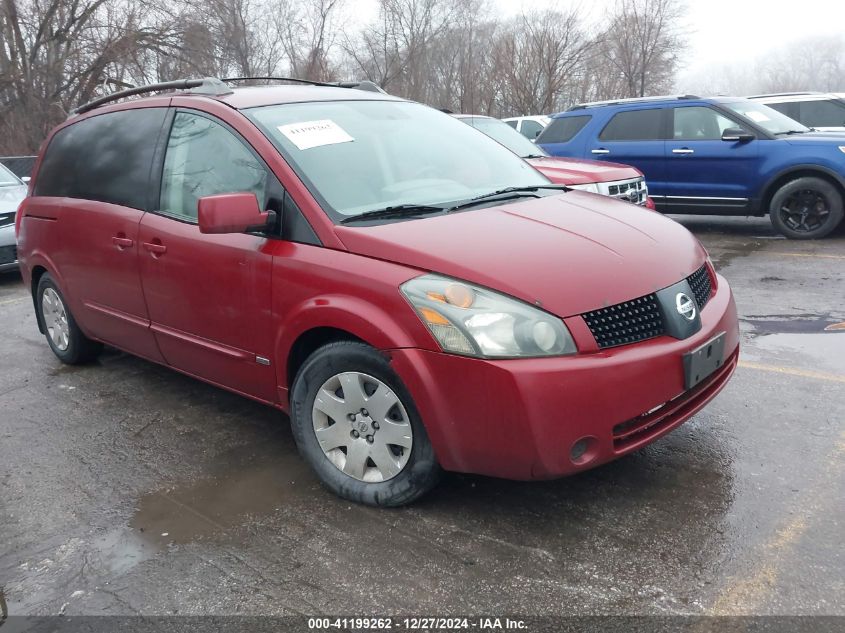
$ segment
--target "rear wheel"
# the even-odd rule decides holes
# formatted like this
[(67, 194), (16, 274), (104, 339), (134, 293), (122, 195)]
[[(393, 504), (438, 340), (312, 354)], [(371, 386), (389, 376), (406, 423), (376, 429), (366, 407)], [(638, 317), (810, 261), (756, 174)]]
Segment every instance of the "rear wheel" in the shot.
[(295, 440), (301, 453), (314, 469), (324, 484), (337, 495), (361, 503), (378, 506), (397, 506), (411, 502), (431, 489), (439, 478), (440, 470), (432, 447), (409, 393), (383, 356), (369, 346), (358, 342), (344, 341), (329, 344), (315, 351), (306, 361), (297, 375), (292, 389), (291, 418)]
[(36, 307), (47, 341), (55, 355), (63, 362), (67, 364), (78, 364), (90, 361), (97, 357), (102, 350), (102, 344), (91, 340), (86, 337), (76, 323), (68, 307), (60, 290), (49, 273), (44, 273), (39, 280), (36, 292)]
[(793, 239), (815, 239), (824, 237), (833, 231), (843, 220), (843, 196), (834, 185), (824, 179), (815, 177), (802, 177), (791, 181), (782, 186), (773, 196), (769, 210), (771, 221), (775, 229), (787, 237)]

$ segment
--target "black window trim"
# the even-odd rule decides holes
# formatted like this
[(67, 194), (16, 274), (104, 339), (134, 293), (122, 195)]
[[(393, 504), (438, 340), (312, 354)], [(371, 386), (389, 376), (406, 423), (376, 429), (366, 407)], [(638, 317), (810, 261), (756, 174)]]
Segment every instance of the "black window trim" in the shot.
[[(672, 121), (668, 113), (670, 106), (664, 105), (656, 105), (649, 104), (649, 107), (633, 107), (616, 109), (612, 110), (611, 115), (607, 120), (597, 135), (596, 140), (603, 143), (636, 143), (672, 140), (669, 134)], [(661, 111), (660, 129), (662, 138), (628, 139), (604, 139), (600, 137), (618, 114), (640, 111), (646, 111), (648, 110), (657, 110)]]

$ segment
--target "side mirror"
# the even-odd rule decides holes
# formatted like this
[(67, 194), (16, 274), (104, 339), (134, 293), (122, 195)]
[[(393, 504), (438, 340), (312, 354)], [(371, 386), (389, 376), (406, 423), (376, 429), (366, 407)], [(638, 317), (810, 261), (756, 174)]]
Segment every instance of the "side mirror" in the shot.
[(20, 180), (24, 183), (27, 184), (30, 182), (31, 178), (32, 177), (27, 176), (23, 176)]
[(198, 204), (198, 223), (201, 234), (218, 234), (241, 233), (252, 231), (263, 230), (275, 220), (275, 212), (262, 212), (254, 193), (232, 193), (207, 196), (199, 199)]
[(739, 142), (741, 143), (748, 142), (756, 138), (754, 135), (741, 128), (726, 128), (722, 134), (721, 140), (731, 142)]

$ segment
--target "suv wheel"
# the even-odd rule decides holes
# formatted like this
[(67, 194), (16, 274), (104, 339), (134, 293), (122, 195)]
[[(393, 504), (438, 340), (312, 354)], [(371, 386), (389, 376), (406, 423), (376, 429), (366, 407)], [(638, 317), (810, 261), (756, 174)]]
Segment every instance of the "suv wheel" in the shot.
[(399, 506), (410, 502), (427, 492), (436, 484), (441, 471), (419, 415), (409, 393), (383, 356), (370, 346), (358, 342), (343, 341), (326, 345), (315, 351), (304, 363), (293, 384), (291, 404), (291, 419), (294, 437), (300, 452), (316, 472), (323, 483), (337, 495), (356, 502), (377, 506)]
[(771, 221), (776, 230), (791, 239), (809, 239), (822, 238), (834, 230), (843, 219), (843, 197), (835, 186), (824, 179), (813, 177), (802, 177), (791, 181), (782, 186), (773, 196), (769, 210)]
[(97, 357), (102, 350), (102, 344), (88, 339), (79, 328), (65, 302), (63, 295), (49, 273), (44, 273), (39, 280), (36, 292), (36, 303), (37, 315), (43, 327), (47, 341), (55, 355), (64, 363), (73, 365), (83, 363), (92, 360)]

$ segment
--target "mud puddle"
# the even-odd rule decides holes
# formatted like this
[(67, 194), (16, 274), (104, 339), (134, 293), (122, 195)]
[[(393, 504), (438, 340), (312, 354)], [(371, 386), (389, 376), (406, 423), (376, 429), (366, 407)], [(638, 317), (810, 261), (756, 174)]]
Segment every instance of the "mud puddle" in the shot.
[(208, 478), (149, 493), (140, 499), (136, 512), (130, 522), (130, 529), (147, 544), (157, 549), (199, 540), (224, 538), (230, 532), (247, 525), (258, 517), (271, 514), (284, 505), (306, 496), (323, 494), (316, 478), (294, 448), (290, 437), (286, 436), (283, 441), (269, 440), (266, 447), (250, 446), (233, 451), (224, 457)]

